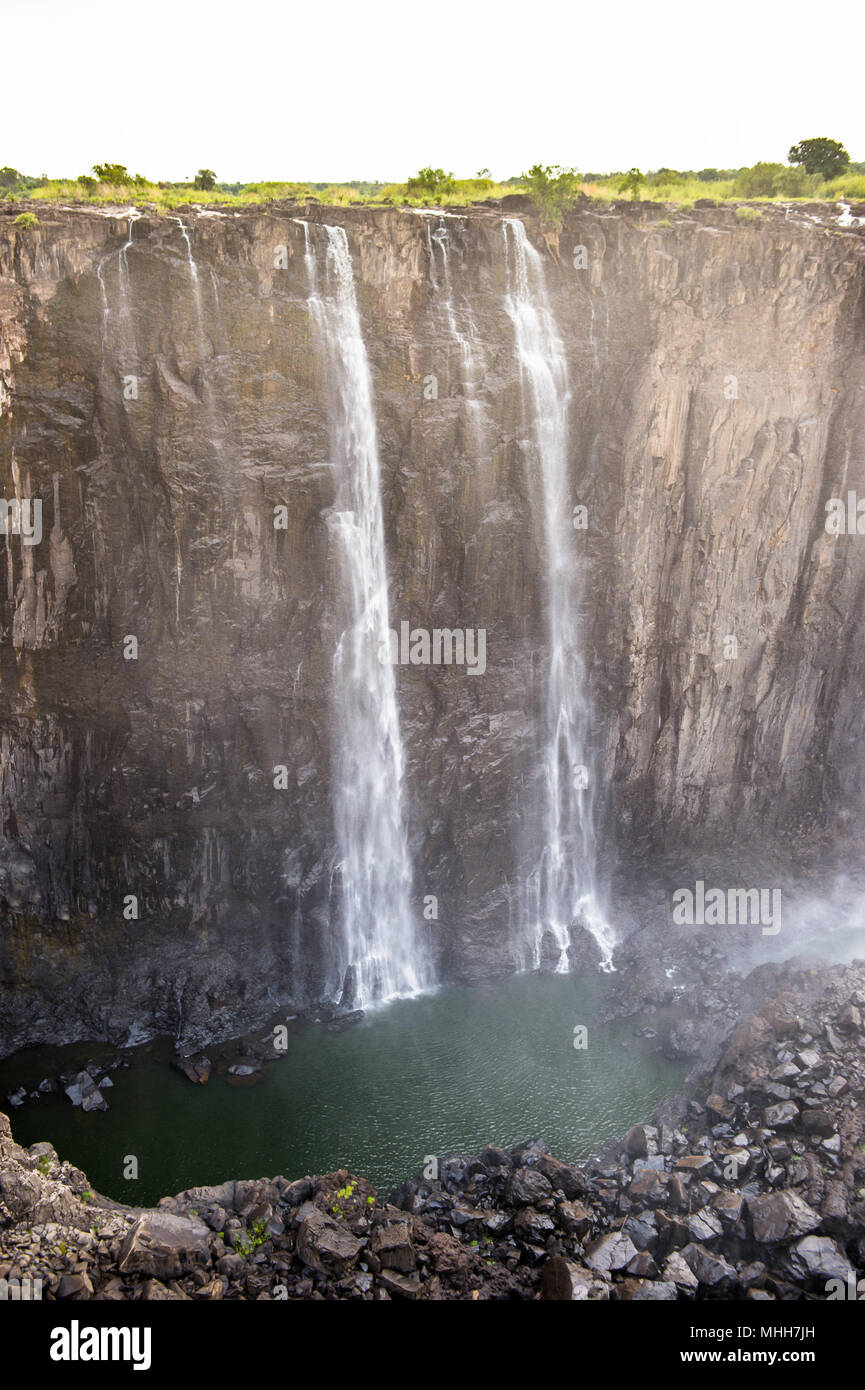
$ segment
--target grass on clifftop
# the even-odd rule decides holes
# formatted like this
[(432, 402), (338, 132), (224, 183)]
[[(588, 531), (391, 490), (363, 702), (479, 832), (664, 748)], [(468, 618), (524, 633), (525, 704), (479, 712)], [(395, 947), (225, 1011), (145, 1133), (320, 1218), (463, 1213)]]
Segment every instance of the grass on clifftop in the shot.
[[(76, 180), (27, 180), (27, 186), (2, 191), (8, 200), (30, 199), (60, 204), (137, 205), (168, 213), (182, 206), (254, 206), (283, 201), (316, 202), (326, 206), (361, 206), (462, 207), (529, 191), (523, 179), (514, 178), (504, 183), (481, 177), (465, 180), (449, 180), (447, 187), (430, 194), (412, 187), (414, 180), (399, 184), (358, 183), (329, 185), (273, 181), (221, 186), (205, 191), (189, 185), (151, 183), (143, 180), (126, 184), (90, 183), (86, 185)], [(754, 177), (755, 170), (727, 171), (731, 176), (710, 179), (664, 171), (646, 177), (639, 187), (639, 199), (686, 208), (703, 198), (723, 202), (755, 201), (782, 204), (809, 201), (865, 200), (865, 166), (858, 166), (829, 181), (809, 177), (796, 170), (783, 170), (781, 174)], [(622, 174), (584, 176), (574, 187), (590, 197), (605, 201), (622, 200)], [(761, 166), (780, 170), (783, 166)]]

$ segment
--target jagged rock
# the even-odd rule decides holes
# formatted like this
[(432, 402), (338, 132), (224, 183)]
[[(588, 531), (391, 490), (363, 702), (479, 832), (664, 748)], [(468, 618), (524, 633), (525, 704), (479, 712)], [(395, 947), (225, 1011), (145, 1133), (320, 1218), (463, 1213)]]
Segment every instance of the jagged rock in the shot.
[(638, 1252), (630, 1238), (622, 1232), (611, 1232), (600, 1237), (586, 1247), (585, 1258), (586, 1264), (595, 1271), (608, 1272), (624, 1269)]
[(793, 1266), (801, 1275), (822, 1279), (839, 1278), (846, 1281), (849, 1275), (853, 1273), (852, 1267), (834, 1240), (823, 1236), (809, 1235), (798, 1241), (790, 1250), (790, 1259)]
[(586, 1192), (586, 1181), (579, 1169), (559, 1161), (550, 1155), (541, 1155), (532, 1166), (546, 1178), (554, 1190), (562, 1192), (567, 1199), (576, 1199)]
[(815, 1230), (820, 1224), (820, 1215), (809, 1207), (795, 1192), (788, 1189), (748, 1199), (747, 1206), (751, 1220), (754, 1238), (760, 1244), (782, 1241)]
[(343, 1223), (333, 1219), (317, 1208), (312, 1208), (299, 1225), (297, 1241), (298, 1253), (311, 1268), (340, 1277), (355, 1264), (362, 1247), (360, 1242)]
[(508, 1196), (511, 1203), (529, 1205), (541, 1201), (552, 1196), (553, 1188), (548, 1178), (534, 1168), (522, 1167), (515, 1170), (508, 1183)]
[(378, 1276), (378, 1283), (389, 1292), (411, 1300), (417, 1299), (421, 1292), (421, 1284), (417, 1278), (413, 1278), (394, 1269), (384, 1268)]
[(383, 1267), (407, 1273), (416, 1269), (416, 1258), (407, 1223), (390, 1223), (375, 1227), (369, 1237), (369, 1250), (376, 1255)]
[(723, 1225), (719, 1216), (708, 1207), (703, 1208), (687, 1217), (684, 1222), (692, 1241), (705, 1243), (720, 1237), (723, 1233)]
[(736, 1278), (736, 1270), (723, 1259), (721, 1255), (712, 1253), (699, 1244), (691, 1243), (682, 1249), (682, 1257), (701, 1285), (713, 1288), (728, 1281), (733, 1282)]
[(735, 1115), (736, 1107), (717, 1094), (711, 1094), (706, 1101), (706, 1108), (709, 1113), (722, 1121), (728, 1121)]
[(800, 1111), (798, 1105), (791, 1099), (766, 1108), (763, 1118), (765, 1128), (784, 1130), (790, 1129), (798, 1123)]
[(208, 1228), (199, 1220), (159, 1211), (150, 1211), (142, 1214), (130, 1229), (119, 1252), (118, 1269), (123, 1274), (146, 1274), (158, 1280), (173, 1279), (206, 1265), (209, 1257), (207, 1241)]
[(695, 1293), (699, 1285), (699, 1280), (679, 1251), (673, 1251), (666, 1260), (663, 1271), (665, 1280), (673, 1283), (687, 1294)]
[(612, 1286), (611, 1295), (613, 1299), (625, 1301), (675, 1301), (678, 1296), (677, 1283), (638, 1278), (628, 1278)]
[(101, 1110), (108, 1110), (108, 1105), (90, 1074), (83, 1070), (77, 1075), (73, 1084), (65, 1087), (66, 1094), (75, 1106), (80, 1106), (84, 1111)]
[(527, 1241), (542, 1242), (555, 1230), (555, 1224), (552, 1218), (545, 1213), (539, 1212), (533, 1207), (529, 1206), (520, 1208), (514, 1219), (514, 1232), (520, 1238)]
[(610, 1296), (610, 1286), (603, 1280), (597, 1277), (590, 1271), (559, 1256), (553, 1256), (543, 1267), (541, 1278), (541, 1291), (543, 1300), (562, 1301), (601, 1301), (608, 1300)]
[(566, 1232), (576, 1235), (579, 1240), (583, 1240), (591, 1231), (593, 1218), (590, 1210), (580, 1202), (561, 1200), (557, 1206), (557, 1215), (559, 1223)]

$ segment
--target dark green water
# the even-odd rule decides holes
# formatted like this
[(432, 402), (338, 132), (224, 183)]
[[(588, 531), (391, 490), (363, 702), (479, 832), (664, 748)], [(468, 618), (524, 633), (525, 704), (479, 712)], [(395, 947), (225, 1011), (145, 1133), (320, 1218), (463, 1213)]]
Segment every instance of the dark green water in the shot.
[[(663, 1096), (677, 1089), (684, 1069), (650, 1050), (656, 1044), (634, 1037), (634, 1024), (592, 1024), (607, 979), (520, 975), (485, 990), (447, 990), (430, 997), (392, 1004), (342, 1034), (311, 1027), (290, 1038), (288, 1051), (254, 1087), (235, 1087), (215, 1073), (206, 1087), (195, 1087), (167, 1064), (164, 1046), (136, 1052), (131, 1069), (114, 1071), (108, 1112), (83, 1113), (63, 1097), (47, 1097), (12, 1112), (13, 1133), (20, 1144), (49, 1139), (61, 1155), (84, 1170), (96, 1190), (127, 1203), (146, 1204), (191, 1186), (281, 1173), (290, 1178), (346, 1167), (370, 1180), (382, 1193), (420, 1170), (425, 1156), (450, 1151), (474, 1153), (489, 1142), (509, 1146), (540, 1136), (563, 1161), (581, 1161), (648, 1115)], [(44, 1051), (18, 1054), (0, 1065), (0, 1106), (17, 1083), (34, 1087), (43, 1076), (71, 1067), (69, 1048), (62, 1056)], [(588, 1025), (588, 1050), (574, 1049), (574, 1026)], [(139, 1180), (123, 1179), (126, 1155), (138, 1157)], [(75, 1049), (76, 1063), (95, 1053)]]

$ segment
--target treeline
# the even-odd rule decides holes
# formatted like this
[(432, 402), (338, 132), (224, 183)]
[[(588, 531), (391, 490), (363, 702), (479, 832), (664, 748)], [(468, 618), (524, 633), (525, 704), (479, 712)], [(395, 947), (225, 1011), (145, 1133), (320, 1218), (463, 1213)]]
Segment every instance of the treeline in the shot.
[(741, 168), (681, 170), (665, 166), (644, 172), (635, 167), (613, 173), (579, 173), (576, 169), (538, 164), (517, 175), (497, 182), (486, 167), (470, 178), (459, 178), (444, 169), (427, 165), (401, 183), (350, 181), (340, 184), (299, 181), (220, 182), (214, 170), (202, 166), (188, 181), (152, 181), (118, 163), (93, 164), (89, 173), (58, 180), (27, 175), (9, 166), (0, 168), (0, 198), (103, 202), (134, 201), (170, 209), (196, 201), (245, 204), (294, 200), (332, 204), (369, 203), (418, 206), (468, 205), (522, 192), (531, 197), (545, 218), (555, 220), (580, 196), (614, 199), (622, 196), (686, 206), (707, 197), (717, 200), (865, 198), (865, 163), (853, 163), (842, 143), (823, 136), (800, 141), (789, 149), (787, 163), (763, 161)]

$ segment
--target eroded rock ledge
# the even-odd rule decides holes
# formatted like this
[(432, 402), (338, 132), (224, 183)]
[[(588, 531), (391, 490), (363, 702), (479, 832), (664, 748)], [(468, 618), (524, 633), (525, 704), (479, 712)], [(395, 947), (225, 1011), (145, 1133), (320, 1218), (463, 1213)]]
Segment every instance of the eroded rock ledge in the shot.
[(735, 1027), (716, 1065), (689, 1100), (679, 1096), (662, 1107), (653, 1124), (637, 1125), (602, 1160), (578, 1167), (560, 1163), (538, 1139), (507, 1150), (489, 1146), (474, 1158), (451, 1154), (439, 1160), (439, 1179), (412, 1178), (382, 1201), (369, 1183), (343, 1170), (319, 1177), (258, 1179), (190, 1189), (147, 1210), (123, 1206), (89, 1191), (86, 1176), (42, 1142), (25, 1149), (14, 1143), (8, 1118), (0, 1114), (0, 1278), (41, 1278), (47, 1299), (472, 1299), (824, 1299), (831, 1279), (850, 1283), (865, 1272), (865, 962), (842, 967), (803, 969), (788, 987)]

